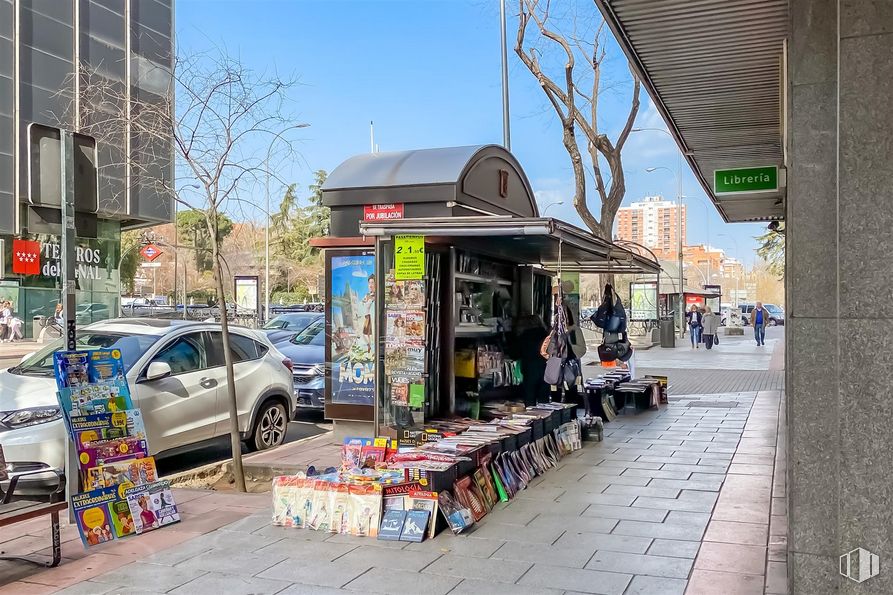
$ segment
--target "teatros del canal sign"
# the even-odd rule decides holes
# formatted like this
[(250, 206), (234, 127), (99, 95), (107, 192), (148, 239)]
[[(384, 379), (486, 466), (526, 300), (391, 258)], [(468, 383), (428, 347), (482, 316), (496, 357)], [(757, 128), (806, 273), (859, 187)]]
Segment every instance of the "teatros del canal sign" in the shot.
[(763, 167), (756, 167), (720, 170), (714, 170), (714, 191), (716, 195), (725, 194), (769, 192), (778, 191), (778, 166), (765, 166)]

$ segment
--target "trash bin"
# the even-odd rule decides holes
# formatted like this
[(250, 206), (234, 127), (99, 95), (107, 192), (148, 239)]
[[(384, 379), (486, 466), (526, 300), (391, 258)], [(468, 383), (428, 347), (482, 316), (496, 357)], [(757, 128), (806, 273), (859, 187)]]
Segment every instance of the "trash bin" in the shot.
[(32, 317), (31, 338), (37, 340), (43, 327), (43, 320), (47, 317), (40, 315)]
[(675, 324), (673, 318), (663, 318), (660, 322), (660, 346), (663, 348), (675, 348)]

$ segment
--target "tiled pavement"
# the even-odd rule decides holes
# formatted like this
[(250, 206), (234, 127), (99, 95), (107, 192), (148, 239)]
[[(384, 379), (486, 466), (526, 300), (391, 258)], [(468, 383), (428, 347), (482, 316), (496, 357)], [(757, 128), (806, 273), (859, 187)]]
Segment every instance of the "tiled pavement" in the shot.
[(67, 588), (61, 593), (228, 593), (329, 593), (341, 590), (376, 593), (499, 593), (712, 594), (786, 593), (785, 561), (784, 456), (775, 447), (784, 440), (778, 433), (782, 396), (779, 391), (680, 397), (659, 411), (621, 417), (607, 426), (605, 442), (593, 443), (566, 459), (513, 501), (496, 509), (468, 536), (443, 535), (421, 544), (405, 544), (271, 527), (267, 510)]

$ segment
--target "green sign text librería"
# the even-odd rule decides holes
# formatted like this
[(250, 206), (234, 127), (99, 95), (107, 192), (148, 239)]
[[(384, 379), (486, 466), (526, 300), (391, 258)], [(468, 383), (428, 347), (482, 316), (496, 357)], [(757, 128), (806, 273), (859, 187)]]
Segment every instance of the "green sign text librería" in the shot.
[(774, 191), (778, 189), (778, 166), (773, 166), (757, 167), (721, 170), (714, 170), (714, 193), (719, 194), (746, 193)]

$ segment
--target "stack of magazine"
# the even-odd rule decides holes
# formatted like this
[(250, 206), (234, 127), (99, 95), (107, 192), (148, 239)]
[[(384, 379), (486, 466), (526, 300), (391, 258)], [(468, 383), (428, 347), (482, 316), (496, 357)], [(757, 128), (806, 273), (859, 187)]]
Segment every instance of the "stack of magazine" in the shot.
[(77, 457), (81, 493), (71, 495), (71, 506), (75, 514), (82, 541), (88, 547), (135, 534), (139, 534), (179, 521), (179, 514), (168, 482), (158, 480), (154, 457), (150, 456), (145, 426), (140, 410), (134, 408), (119, 349), (57, 352), (53, 357), (60, 404)]

